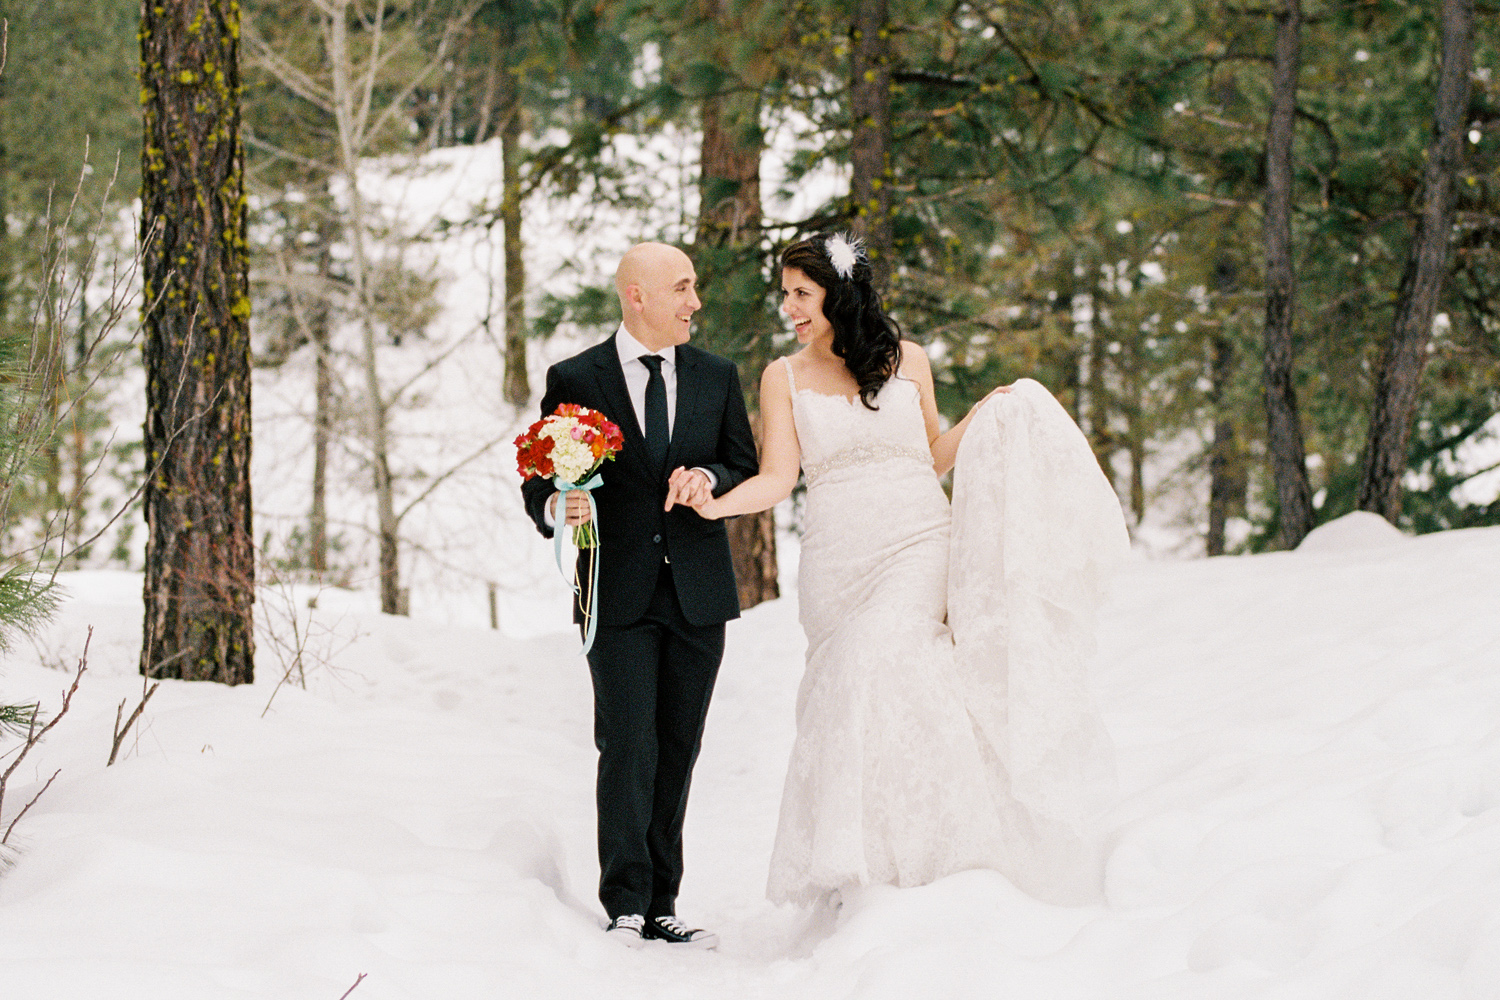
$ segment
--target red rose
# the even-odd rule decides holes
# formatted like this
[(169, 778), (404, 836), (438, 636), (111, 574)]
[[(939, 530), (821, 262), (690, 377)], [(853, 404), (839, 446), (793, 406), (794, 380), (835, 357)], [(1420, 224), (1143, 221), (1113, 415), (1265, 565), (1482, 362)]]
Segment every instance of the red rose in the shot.
[(517, 441), (518, 453), (517, 457), (519, 470), (524, 477), (528, 479), (539, 475), (545, 477), (552, 476), (554, 469), (550, 456), (554, 443), (551, 438), (541, 437), (534, 437), (528, 440), (524, 438)]

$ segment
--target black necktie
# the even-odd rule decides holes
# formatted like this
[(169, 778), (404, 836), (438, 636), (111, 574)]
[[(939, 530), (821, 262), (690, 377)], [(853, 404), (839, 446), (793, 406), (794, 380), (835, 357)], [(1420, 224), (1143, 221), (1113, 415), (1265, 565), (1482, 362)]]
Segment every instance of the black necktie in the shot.
[(648, 459), (653, 469), (664, 472), (669, 441), (666, 389), (661, 369), (664, 358), (655, 354), (640, 355), (639, 361), (647, 367), (649, 374), (645, 396), (645, 426), (644, 431)]

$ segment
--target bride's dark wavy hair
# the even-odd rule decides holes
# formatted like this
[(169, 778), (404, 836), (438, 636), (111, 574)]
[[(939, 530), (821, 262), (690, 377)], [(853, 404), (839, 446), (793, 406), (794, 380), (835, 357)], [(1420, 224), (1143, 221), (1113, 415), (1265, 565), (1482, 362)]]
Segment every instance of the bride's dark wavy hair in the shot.
[(872, 285), (873, 272), (863, 251), (857, 254), (850, 278), (842, 278), (834, 268), (826, 245), (834, 234), (821, 233), (787, 246), (780, 255), (781, 267), (798, 269), (826, 291), (822, 309), (833, 330), (832, 350), (844, 363), (859, 385), (860, 399), (868, 409), (878, 409), (873, 400), (884, 384), (896, 374), (901, 359), (900, 326), (882, 310), (881, 296)]

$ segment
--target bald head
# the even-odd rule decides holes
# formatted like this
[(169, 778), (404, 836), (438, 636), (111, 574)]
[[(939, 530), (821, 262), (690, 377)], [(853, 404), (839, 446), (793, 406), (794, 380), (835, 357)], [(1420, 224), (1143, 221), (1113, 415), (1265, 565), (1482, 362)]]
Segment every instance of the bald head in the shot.
[(640, 284), (651, 281), (662, 273), (677, 270), (693, 271), (691, 261), (684, 252), (677, 248), (663, 243), (647, 242), (632, 246), (621, 258), (616, 274), (616, 286), (618, 295), (624, 300), (629, 284)]
[(696, 294), (696, 273), (688, 256), (678, 248), (660, 243), (641, 243), (628, 250), (617, 267), (616, 287), (626, 328), (639, 342), (654, 351), (685, 342), (689, 338), (691, 315), (702, 306)]

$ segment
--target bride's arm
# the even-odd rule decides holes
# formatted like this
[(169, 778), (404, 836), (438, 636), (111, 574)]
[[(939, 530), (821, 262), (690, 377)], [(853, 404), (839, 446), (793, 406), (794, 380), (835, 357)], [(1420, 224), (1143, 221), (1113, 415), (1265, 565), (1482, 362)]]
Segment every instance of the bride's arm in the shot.
[(961, 440), (979, 406), (996, 393), (1009, 392), (1009, 386), (998, 387), (974, 405), (960, 421), (945, 432), (940, 430), (941, 426), (935, 400), (935, 392), (930, 362), (923, 347), (912, 342), (903, 341), (903, 371), (916, 381), (920, 392), (923, 414), (933, 459), (933, 469), (941, 477), (953, 467)]
[(762, 434), (759, 473), (718, 498), (712, 498), (694, 508), (701, 517), (714, 519), (764, 511), (789, 496), (796, 483), (800, 469), (800, 448), (793, 420), (791, 393), (785, 366), (788, 362), (783, 359), (767, 366), (762, 377), (760, 395)]

